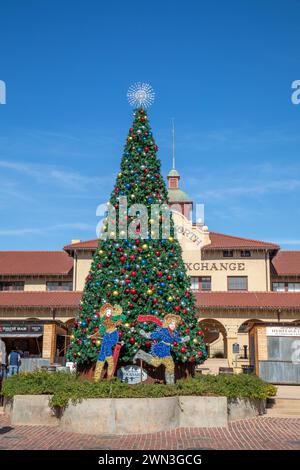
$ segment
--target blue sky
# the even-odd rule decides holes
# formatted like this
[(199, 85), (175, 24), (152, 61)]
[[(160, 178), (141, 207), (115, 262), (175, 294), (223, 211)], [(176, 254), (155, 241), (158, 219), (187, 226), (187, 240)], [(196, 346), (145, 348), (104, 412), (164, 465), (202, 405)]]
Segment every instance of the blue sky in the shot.
[(171, 165), (171, 117), (176, 119), (176, 165), (182, 176), (182, 186), (196, 202), (205, 204), (206, 224), (214, 231), (277, 242), (287, 249), (300, 249), (300, 106), (291, 103), (291, 83), (300, 78), (300, 0), (277, 2), (270, 0), (187, 1), (183, 2), (165, 1), (139, 2), (80, 0), (0, 0), (0, 77), (7, 85), (7, 104), (0, 106), (0, 249), (59, 249), (72, 239), (95, 239), (96, 205), (107, 200), (118, 171), (124, 142), (132, 118), (126, 95), (128, 85), (138, 81), (150, 82), (155, 89), (156, 99), (149, 112), (165, 176)]

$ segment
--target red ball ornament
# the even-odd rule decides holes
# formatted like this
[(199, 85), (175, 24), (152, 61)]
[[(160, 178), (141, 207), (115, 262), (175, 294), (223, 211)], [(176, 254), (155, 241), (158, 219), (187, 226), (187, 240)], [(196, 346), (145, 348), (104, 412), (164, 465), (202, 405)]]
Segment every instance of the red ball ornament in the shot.
[(158, 299), (156, 298), (154, 298), (152, 299), (153, 303), (157, 303), (158, 301)]
[(195, 362), (195, 357), (193, 356), (191, 356), (189, 360), (191, 363)]
[(129, 274), (133, 277), (135, 277), (137, 273), (135, 272), (137, 271), (133, 271)]
[(164, 276), (162, 275), (164, 274), (160, 271), (156, 274), (160, 277)]
[(122, 273), (125, 273), (126, 271), (125, 267), (124, 269), (123, 267), (121, 270)]
[(185, 295), (188, 299), (190, 297), (190, 293), (188, 292), (186, 292)]
[(125, 283), (128, 284), (130, 283), (130, 279), (125, 279)]
[(122, 331), (119, 332), (119, 337), (123, 338), (122, 337), (124, 336), (124, 332)]
[(77, 357), (77, 353), (75, 353), (77, 352), (73, 353), (73, 357), (76, 358)]
[(147, 341), (145, 344), (146, 347), (149, 348), (150, 348), (152, 344), (151, 341)]
[(168, 280), (172, 280), (172, 275), (168, 275), (167, 278)]
[(121, 256), (120, 259), (120, 260), (122, 263), (125, 262), (126, 258), (125, 256)]
[(179, 345), (178, 344), (175, 340), (173, 343), (173, 347), (174, 345), (175, 347)]
[(178, 306), (174, 306), (174, 310), (177, 311), (181, 310), (180, 309), (180, 307)]
[(131, 337), (129, 340), (129, 341), (132, 345), (136, 343), (134, 342), (136, 342), (134, 337)]
[(137, 293), (136, 289), (131, 289), (131, 293), (134, 294), (136, 294)]
[(155, 253), (157, 257), (159, 257), (161, 253), (159, 252), (161, 251), (156, 251)]
[(135, 260), (135, 256), (133, 255), (131, 255), (130, 258), (131, 261)]
[(197, 355), (201, 357), (203, 355), (202, 351), (199, 351), (198, 350)]
[(184, 347), (183, 346), (180, 350), (182, 354), (183, 352), (183, 355), (186, 351), (186, 348)]
[(186, 335), (187, 334), (189, 333), (189, 329), (187, 327), (185, 330)]
[(197, 336), (201, 336), (203, 333), (203, 331), (202, 330), (198, 330), (196, 333)]

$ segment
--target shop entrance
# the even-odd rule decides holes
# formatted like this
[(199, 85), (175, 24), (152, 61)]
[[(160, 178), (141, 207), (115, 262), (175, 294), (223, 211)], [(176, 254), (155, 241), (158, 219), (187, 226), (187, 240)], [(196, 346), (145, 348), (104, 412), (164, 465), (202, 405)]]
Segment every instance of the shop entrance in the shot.
[(262, 323), (253, 325), (249, 333), (250, 339), (250, 355), (251, 363), (255, 366), (256, 374), (264, 380), (276, 384), (287, 384), (300, 385), (300, 327), (290, 323)]
[(208, 358), (227, 358), (227, 336), (225, 327), (218, 321), (214, 319), (204, 319), (199, 322), (204, 334), (204, 339), (207, 347), (208, 353)]

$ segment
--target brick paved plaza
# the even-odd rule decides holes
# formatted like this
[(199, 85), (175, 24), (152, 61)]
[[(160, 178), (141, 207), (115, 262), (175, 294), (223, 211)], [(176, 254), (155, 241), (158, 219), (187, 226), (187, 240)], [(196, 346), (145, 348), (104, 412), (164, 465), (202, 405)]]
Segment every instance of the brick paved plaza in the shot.
[(32, 449), (36, 450), (57, 449), (82, 449), (86, 450), (135, 449), (141, 450), (148, 449), (164, 449), (168, 450), (179, 449), (232, 449), (251, 450), (257, 449), (300, 450), (300, 419), (286, 418), (270, 418), (260, 417), (236, 422), (227, 428), (180, 428), (172, 431), (153, 434), (122, 436), (96, 436), (62, 432), (54, 427), (32, 426), (11, 426), (8, 416), (0, 415), (0, 450)]

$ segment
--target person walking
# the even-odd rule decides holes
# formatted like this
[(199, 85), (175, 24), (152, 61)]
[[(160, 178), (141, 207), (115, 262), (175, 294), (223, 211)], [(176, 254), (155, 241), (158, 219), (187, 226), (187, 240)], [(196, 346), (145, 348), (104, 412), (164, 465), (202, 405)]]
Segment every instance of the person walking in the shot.
[(9, 365), (8, 372), (8, 376), (10, 377), (16, 374), (18, 374), (20, 365), (21, 363), (21, 356), (19, 352), (14, 349), (13, 348), (8, 357), (8, 367)]

